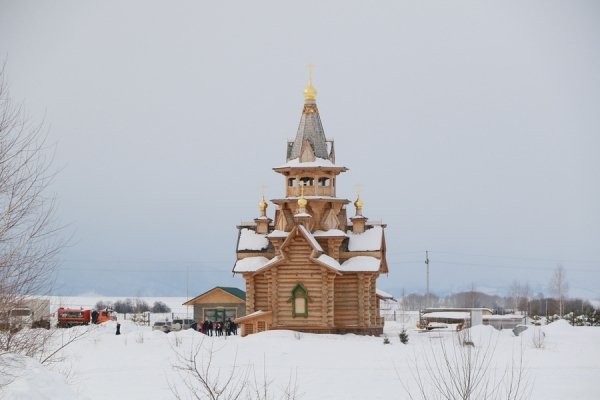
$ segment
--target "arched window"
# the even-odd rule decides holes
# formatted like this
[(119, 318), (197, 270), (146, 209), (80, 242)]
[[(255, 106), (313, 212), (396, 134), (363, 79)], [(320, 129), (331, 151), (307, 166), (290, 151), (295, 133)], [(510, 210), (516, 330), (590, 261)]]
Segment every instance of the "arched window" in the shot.
[(308, 295), (307, 291), (302, 284), (298, 283), (292, 291), (291, 301), (292, 301), (292, 318), (301, 317), (308, 317)]
[(326, 177), (322, 177), (318, 179), (318, 182), (319, 186), (325, 187), (330, 185), (330, 179)]
[(300, 178), (300, 181), (304, 183), (305, 186), (313, 186), (313, 178), (311, 177), (304, 177)]

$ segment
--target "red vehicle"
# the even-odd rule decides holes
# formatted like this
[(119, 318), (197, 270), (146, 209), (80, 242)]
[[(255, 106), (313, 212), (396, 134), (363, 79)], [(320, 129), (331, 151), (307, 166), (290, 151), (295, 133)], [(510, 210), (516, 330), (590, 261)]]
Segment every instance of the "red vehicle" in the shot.
[(92, 323), (97, 324), (116, 319), (113, 312), (107, 309), (99, 311), (80, 308), (81, 309), (71, 309), (62, 307), (57, 310), (58, 327), (70, 327), (74, 326), (87, 325), (91, 322)]

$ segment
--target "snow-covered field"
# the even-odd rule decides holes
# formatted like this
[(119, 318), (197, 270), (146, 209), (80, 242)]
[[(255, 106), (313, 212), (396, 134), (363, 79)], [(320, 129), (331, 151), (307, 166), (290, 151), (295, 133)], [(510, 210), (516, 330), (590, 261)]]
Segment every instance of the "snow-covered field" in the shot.
[[(267, 373), (270, 392), (276, 396), (295, 378), (299, 399), (408, 399), (405, 387), (414, 388), (414, 366), (427, 378), (423, 361), (428, 357), (442, 357), (442, 344), (451, 349), (457, 341), (456, 333), (447, 332), (420, 332), (408, 326), (409, 344), (401, 344), (398, 337), (402, 327), (400, 322), (386, 322), (385, 333), (391, 344), (384, 344), (383, 338), (348, 335), (325, 335), (299, 334), (289, 331), (266, 332), (245, 337), (206, 337), (198, 332), (190, 331), (165, 334), (123, 320), (121, 328), (122, 335), (116, 337), (114, 321), (98, 326), (74, 328), (62, 331), (82, 330), (88, 332), (81, 340), (68, 346), (63, 353), (64, 361), (44, 368), (32, 360), (15, 359), (22, 363), (14, 368), (15, 379), (1, 393), (2, 399), (163, 399), (174, 398), (170, 385), (178, 389), (183, 398), (188, 398), (182, 376), (174, 367), (177, 363), (177, 353), (189, 355), (190, 350), (201, 344), (203, 348), (199, 360), (206, 363), (210, 349), (213, 355), (210, 373), (225, 376), (235, 366), (236, 380), (241, 380), (246, 372), (250, 371), (251, 382), (262, 382), (263, 370)], [(597, 399), (597, 381), (600, 376), (600, 327), (572, 327), (563, 320), (541, 328), (545, 334), (543, 349), (533, 345), (534, 329), (530, 329), (517, 338), (510, 330), (499, 332), (489, 327), (480, 326), (472, 329), (471, 338), (477, 350), (486, 349), (491, 358), (490, 373), (498, 376), (507, 371), (506, 367), (522, 353), (530, 394), (524, 398), (536, 400)]]

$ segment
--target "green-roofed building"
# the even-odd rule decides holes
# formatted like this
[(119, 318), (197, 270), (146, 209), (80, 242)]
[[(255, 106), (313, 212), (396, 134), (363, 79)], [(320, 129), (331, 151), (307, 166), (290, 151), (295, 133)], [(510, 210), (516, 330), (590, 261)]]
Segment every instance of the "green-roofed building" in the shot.
[(246, 294), (243, 290), (233, 287), (222, 287), (218, 286), (205, 292), (186, 302), (182, 305), (193, 306), (193, 317), (195, 321), (202, 321), (209, 320), (214, 322), (219, 321), (224, 321), (230, 318), (233, 320), (245, 315), (246, 308), (245, 304)]

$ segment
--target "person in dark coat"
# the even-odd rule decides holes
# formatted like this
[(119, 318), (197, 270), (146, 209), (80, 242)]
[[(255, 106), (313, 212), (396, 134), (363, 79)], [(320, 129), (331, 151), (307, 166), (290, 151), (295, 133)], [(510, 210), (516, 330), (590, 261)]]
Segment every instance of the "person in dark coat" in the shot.
[(117, 323), (116, 326), (116, 335), (120, 335), (121, 334), (120, 331), (120, 325), (121, 327), (120, 323)]

